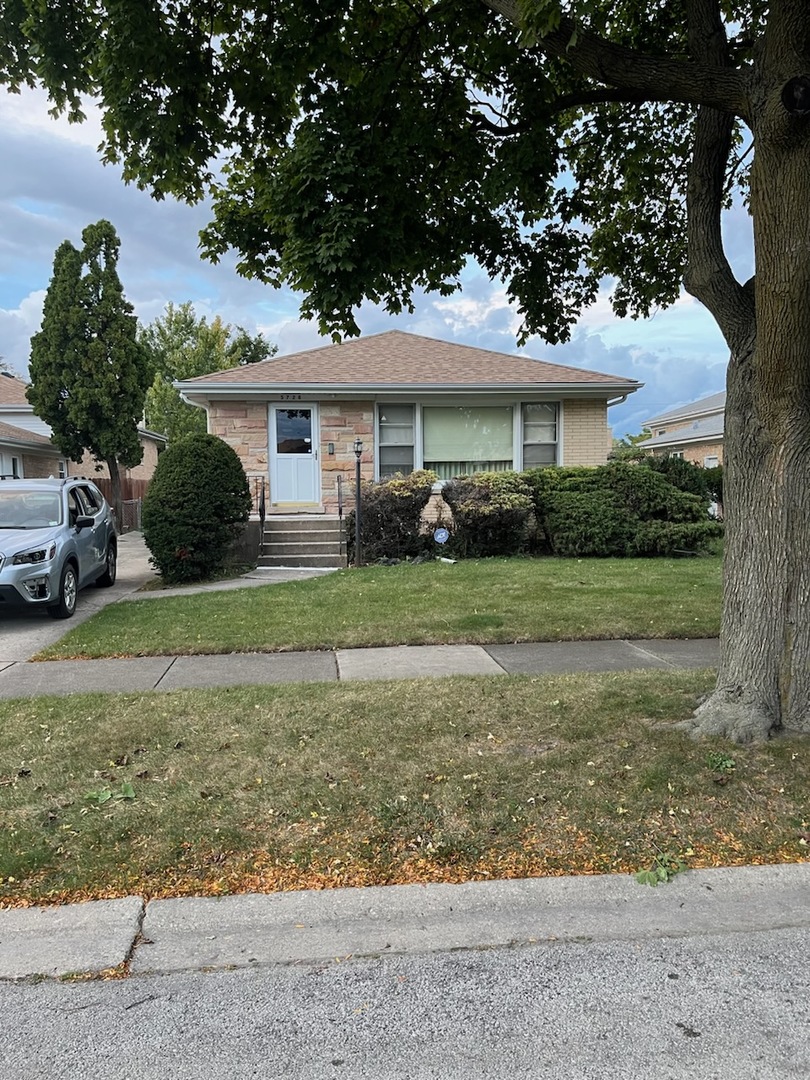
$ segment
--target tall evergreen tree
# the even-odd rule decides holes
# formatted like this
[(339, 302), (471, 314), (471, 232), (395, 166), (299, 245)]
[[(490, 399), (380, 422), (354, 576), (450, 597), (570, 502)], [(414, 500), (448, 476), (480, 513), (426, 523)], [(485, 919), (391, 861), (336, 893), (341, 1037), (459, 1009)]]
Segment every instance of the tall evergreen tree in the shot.
[(106, 464), (110, 474), (114, 506), (121, 521), (121, 467), (132, 468), (143, 459), (137, 429), (151, 375), (150, 353), (137, 341), (137, 325), (131, 304), (126, 300), (117, 270), (120, 241), (110, 221), (101, 220), (82, 231), (83, 248), (80, 252), (67, 240), (56, 251), (53, 276), (44, 302), (42, 328), (32, 339), (29, 369), (32, 382), (26, 393), (35, 413), (51, 426), (55, 443), (67, 457), (79, 461), (86, 450)]

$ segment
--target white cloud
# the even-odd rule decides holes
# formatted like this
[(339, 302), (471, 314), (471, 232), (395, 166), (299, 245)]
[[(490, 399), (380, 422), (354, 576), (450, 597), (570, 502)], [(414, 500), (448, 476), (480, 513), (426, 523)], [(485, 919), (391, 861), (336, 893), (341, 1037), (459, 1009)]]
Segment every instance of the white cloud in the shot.
[(63, 116), (55, 118), (50, 115), (52, 105), (46, 92), (39, 88), (25, 88), (18, 94), (6, 93), (0, 95), (0, 123), (5, 133), (16, 132), (29, 134), (37, 132), (94, 149), (100, 144), (103, 137), (100, 111), (92, 101), (87, 102), (83, 110), (87, 119), (82, 124), (72, 124)]
[(23, 377), (27, 377), (27, 364), (30, 351), (30, 339), (40, 329), (45, 290), (38, 290), (25, 297), (16, 309), (11, 310), (0, 308), (0, 353), (4, 362), (16, 373)]
[[(192, 301), (199, 313), (263, 332), (285, 354), (329, 343), (318, 334), (317, 324), (298, 319), (298, 298), (288, 290), (275, 290), (236, 275), (232, 256), (215, 266), (200, 259), (197, 235), (210, 216), (206, 204), (191, 207), (169, 199), (159, 203), (122, 181), (118, 169), (102, 166), (95, 150), (102, 137), (98, 112), (92, 109), (88, 124), (77, 126), (48, 118), (46, 96), (37, 90), (19, 96), (0, 94), (0, 120), (4, 133), (4, 160), (0, 180), (0, 352), (18, 372), (25, 375), (31, 335), (40, 328), (42, 299), (50, 278), (54, 251), (65, 238), (78, 244), (84, 226), (103, 217), (112, 221), (121, 239), (120, 277), (141, 321), (147, 322), (162, 313), (167, 302)], [(611, 413), (617, 429), (638, 430), (642, 420), (663, 409), (722, 389), (727, 349), (708, 312), (684, 293), (672, 308), (640, 321), (616, 319), (610, 304), (610, 287), (607, 283), (566, 344), (552, 347), (535, 337), (522, 349), (515, 342), (521, 318), (509, 303), (502, 283), (492, 281), (473, 263), (462, 274), (463, 292), (448, 297), (415, 293), (415, 312), (392, 318), (373, 304), (364, 304), (356, 316), (363, 333), (375, 333), (394, 328), (512, 354), (520, 354), (636, 378), (646, 386)], [(744, 210), (737, 208), (724, 218), (725, 232), (743, 276), (750, 261), (750, 223)]]

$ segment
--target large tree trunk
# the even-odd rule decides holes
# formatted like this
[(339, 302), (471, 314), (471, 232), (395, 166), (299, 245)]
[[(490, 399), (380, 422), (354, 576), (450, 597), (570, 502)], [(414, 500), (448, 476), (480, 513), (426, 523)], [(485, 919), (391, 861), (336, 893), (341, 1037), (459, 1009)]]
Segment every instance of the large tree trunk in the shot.
[(116, 523), (116, 530), (120, 533), (123, 523), (123, 506), (120, 470), (117, 459), (112, 455), (106, 462), (110, 475), (112, 494), (111, 502), (115, 517)]
[(765, 738), (778, 731), (810, 733), (810, 168), (807, 118), (791, 116), (776, 88), (762, 98), (755, 135), (756, 157), (751, 178), (756, 265), (756, 332), (750, 347), (733, 356), (729, 369), (726, 415), (724, 497), (726, 540), (721, 654), (717, 688), (698, 710), (691, 725), (697, 734), (726, 736), (742, 742)]

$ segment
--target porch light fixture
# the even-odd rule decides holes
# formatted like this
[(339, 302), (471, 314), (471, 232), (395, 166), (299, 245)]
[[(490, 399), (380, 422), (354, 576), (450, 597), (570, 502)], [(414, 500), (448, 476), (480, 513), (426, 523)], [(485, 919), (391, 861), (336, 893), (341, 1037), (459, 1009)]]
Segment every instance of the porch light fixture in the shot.
[(355, 439), (353, 447), (356, 459), (355, 480), (356, 499), (355, 516), (355, 567), (361, 566), (361, 514), (362, 510), (361, 503), (361, 458), (363, 450), (363, 442), (359, 437)]

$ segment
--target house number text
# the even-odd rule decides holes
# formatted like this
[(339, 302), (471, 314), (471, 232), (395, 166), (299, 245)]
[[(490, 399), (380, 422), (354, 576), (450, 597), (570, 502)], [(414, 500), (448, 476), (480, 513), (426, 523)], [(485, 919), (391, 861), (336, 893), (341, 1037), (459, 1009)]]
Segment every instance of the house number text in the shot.
[(298, 401), (302, 399), (302, 394), (280, 394), (280, 400), (285, 401), (291, 401), (293, 400)]

